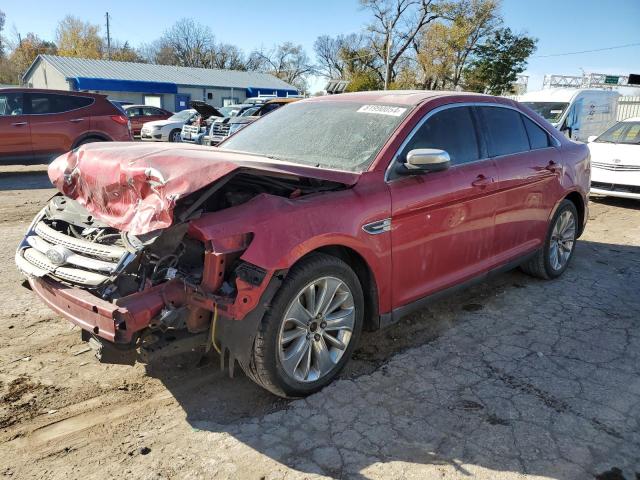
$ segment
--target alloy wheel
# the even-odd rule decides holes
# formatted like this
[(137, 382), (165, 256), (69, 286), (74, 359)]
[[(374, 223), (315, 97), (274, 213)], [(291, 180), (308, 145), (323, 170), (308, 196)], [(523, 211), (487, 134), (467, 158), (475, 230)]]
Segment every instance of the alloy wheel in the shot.
[(297, 293), (287, 309), (278, 334), (278, 345), (280, 362), (287, 375), (292, 379), (299, 382), (314, 382), (325, 376), (338, 364), (349, 344), (355, 323), (355, 314), (353, 294), (347, 285), (338, 278), (327, 276), (316, 279), (308, 284)]
[(569, 210), (564, 210), (558, 217), (555, 223), (550, 240), (549, 251), (549, 260), (552, 268), (557, 271), (562, 269), (567, 263), (570, 257), (575, 244), (576, 232), (576, 222), (573, 213)]

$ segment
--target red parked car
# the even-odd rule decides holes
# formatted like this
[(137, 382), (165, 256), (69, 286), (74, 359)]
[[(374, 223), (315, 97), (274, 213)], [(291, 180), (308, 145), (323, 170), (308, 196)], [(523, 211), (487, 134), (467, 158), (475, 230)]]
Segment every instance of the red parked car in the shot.
[(374, 329), (390, 324), (442, 294), (516, 266), (533, 275), (548, 279), (560, 276), (570, 264), (576, 241), (586, 225), (590, 169), (588, 146), (569, 141), (535, 112), (511, 100), (476, 94), (390, 91), (338, 95), (302, 100), (259, 119), (213, 149), (185, 145), (179, 152), (163, 145), (89, 146), (56, 159), (48, 173), (60, 192), (37, 217), (16, 253), (17, 267), (27, 275), (33, 291), (54, 310), (81, 327), (101, 355), (133, 349), (162, 337), (162, 331), (201, 332), (232, 366), (237, 362), (249, 377), (278, 396), (305, 396), (329, 383), (349, 359), (364, 328)]
[(123, 107), (130, 121), (133, 135), (137, 137), (140, 135), (143, 124), (148, 122), (167, 119), (173, 115), (173, 113), (158, 107), (143, 105), (128, 105)]
[(54, 157), (86, 143), (102, 141), (127, 141), (132, 139), (127, 116), (103, 95), (79, 92), (17, 88), (0, 89), (0, 163), (47, 163)]

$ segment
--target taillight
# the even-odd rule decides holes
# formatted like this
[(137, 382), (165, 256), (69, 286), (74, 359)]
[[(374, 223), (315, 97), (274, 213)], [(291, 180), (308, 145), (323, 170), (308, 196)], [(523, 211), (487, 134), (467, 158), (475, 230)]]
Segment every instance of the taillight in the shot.
[(117, 123), (123, 125), (128, 125), (129, 120), (126, 116), (122, 115), (112, 115), (110, 118)]

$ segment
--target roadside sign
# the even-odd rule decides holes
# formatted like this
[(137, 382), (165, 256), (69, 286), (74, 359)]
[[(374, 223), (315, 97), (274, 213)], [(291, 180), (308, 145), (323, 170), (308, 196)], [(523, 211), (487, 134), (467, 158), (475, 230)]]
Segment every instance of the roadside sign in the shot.
[(606, 84), (610, 84), (617, 85), (619, 80), (619, 76), (615, 76), (608, 75), (604, 77), (606, 78), (605, 79), (604, 83)]

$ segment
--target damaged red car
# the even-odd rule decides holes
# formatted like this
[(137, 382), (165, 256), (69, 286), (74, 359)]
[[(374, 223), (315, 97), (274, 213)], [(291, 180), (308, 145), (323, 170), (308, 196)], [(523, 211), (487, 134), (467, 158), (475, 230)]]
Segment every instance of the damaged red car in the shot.
[(304, 100), (279, 109), (239, 131), (216, 148), (178, 145), (124, 144), (91, 144), (57, 158), (48, 173), (59, 191), (35, 218), (16, 253), (16, 262), (36, 294), (54, 310), (82, 328), (84, 338), (104, 352), (131, 352), (165, 332), (203, 333), (232, 369), (236, 362), (251, 379), (277, 395), (293, 398), (310, 394), (331, 382), (351, 356), (363, 329), (376, 329), (390, 324), (441, 295), (518, 265), (526, 272), (547, 279), (560, 276), (569, 264), (587, 219), (590, 162), (587, 146), (569, 141), (536, 113), (510, 100), (483, 95), (419, 91), (346, 94)]

